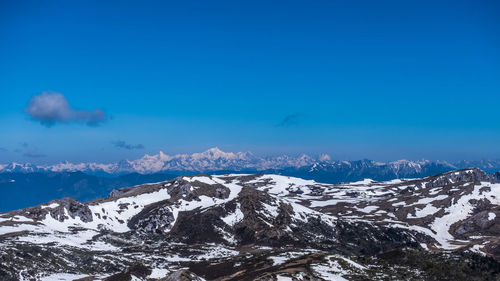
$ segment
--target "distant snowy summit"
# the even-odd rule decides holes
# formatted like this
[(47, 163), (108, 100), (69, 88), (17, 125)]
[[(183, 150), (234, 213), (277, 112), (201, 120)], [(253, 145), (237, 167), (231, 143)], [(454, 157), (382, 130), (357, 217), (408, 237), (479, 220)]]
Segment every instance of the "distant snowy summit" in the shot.
[(249, 152), (225, 152), (216, 147), (200, 153), (168, 155), (160, 151), (158, 154), (152, 155), (147, 154), (140, 158), (135, 160), (123, 160), (116, 163), (74, 163), (66, 162), (50, 165), (36, 165), (29, 163), (20, 163), (0, 164), (0, 172), (22, 172), (26, 173), (37, 172), (60, 172), (67, 171), (71, 172), (78, 171), (90, 173), (95, 173), (102, 172), (113, 174), (129, 173), (134, 172), (144, 174), (154, 173), (168, 171), (197, 172), (227, 170), (233, 170), (237, 171), (246, 170), (257, 170), (276, 169), (288, 167), (303, 167), (314, 163), (319, 160), (304, 154), (297, 157), (286, 156), (286, 155), (274, 157), (258, 157)]
[(360, 176), (379, 180), (383, 179), (429, 175), (461, 168), (476, 167), (489, 172), (494, 172), (500, 170), (500, 161), (493, 160), (452, 162), (423, 160), (419, 161), (400, 160), (391, 162), (378, 162), (370, 160), (346, 161), (331, 160), (330, 156), (325, 154), (315, 157), (304, 154), (297, 156), (284, 155), (268, 157), (260, 157), (248, 152), (225, 152), (216, 147), (200, 153), (168, 155), (160, 151), (157, 155), (147, 155), (135, 160), (123, 160), (116, 163), (74, 163), (66, 162), (50, 165), (36, 165), (28, 163), (18, 163), (0, 164), (0, 173), (17, 172), (23, 173), (42, 172), (74, 172), (78, 171), (90, 174), (97, 174), (104, 173), (113, 175), (131, 173), (149, 174), (163, 172), (189, 172), (193, 173), (223, 171), (250, 171), (254, 172), (265, 171), (270, 171), (306, 177), (310, 175), (317, 176), (334, 174), (339, 175), (339, 180), (351, 180)]

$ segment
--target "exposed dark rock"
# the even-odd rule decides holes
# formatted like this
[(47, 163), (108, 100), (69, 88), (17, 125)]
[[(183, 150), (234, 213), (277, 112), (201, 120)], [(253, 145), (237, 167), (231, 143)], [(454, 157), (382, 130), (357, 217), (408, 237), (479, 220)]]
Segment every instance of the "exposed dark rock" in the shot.
[(159, 233), (163, 233), (165, 231), (170, 229), (174, 220), (174, 217), (172, 213), (166, 206), (170, 205), (169, 201), (162, 201), (155, 204), (153, 204), (147, 207), (138, 214), (131, 219), (128, 224), (130, 228), (139, 231)]
[(488, 182), (492, 181), (492, 177), (483, 171), (479, 169), (465, 169), (463, 170), (455, 171), (446, 173), (438, 176), (431, 177), (431, 181), (430, 181), (425, 185), (428, 187), (445, 186), (450, 184), (463, 183), (467, 182), (468, 183), (475, 183), (483, 181)]
[[(277, 176), (213, 176), (179, 177), (171, 181), (119, 189), (111, 197), (83, 203), (67, 198), (39, 206), (0, 215), (0, 230), (7, 230), (0, 238), (0, 280), (33, 279), (60, 273), (84, 274), (89, 281), (95, 276), (108, 276), (105, 281), (126, 280), (157, 281), (148, 277), (152, 271), (167, 269), (170, 273), (161, 280), (197, 280), (201, 277), (211, 280), (276, 280), (278, 276), (301, 280), (327, 280), (329, 276), (337, 276), (350, 280), (469, 280), (499, 280), (500, 240), (499, 207), (491, 177), (474, 168), (420, 179), (402, 180), (385, 183), (370, 181), (338, 185), (319, 184)], [(458, 207), (467, 208), (451, 224), (436, 228), (432, 224)], [(43, 221), (48, 215), (68, 225), (60, 224), (56, 230)], [(449, 241), (456, 249), (447, 248), (439, 238), (443, 231), (452, 235)], [(470, 251), (481, 251), (491, 259)]]
[(132, 280), (132, 276), (134, 276), (140, 278), (144, 278), (150, 275), (152, 271), (147, 267), (141, 264), (136, 264), (119, 273), (115, 274), (104, 279), (104, 281), (128, 281)]
[(191, 271), (185, 269), (181, 269), (174, 272), (163, 278), (159, 279), (159, 281), (201, 281), (202, 279), (198, 276), (192, 272), (189, 272)]
[(496, 214), (494, 219), (490, 220), (489, 217), (490, 211), (482, 211), (463, 221), (460, 224), (455, 231), (456, 234), (461, 235), (473, 232), (478, 233), (482, 232), (487, 229), (496, 224)]
[(78, 217), (84, 222), (88, 222), (92, 221), (92, 213), (90, 209), (86, 204), (82, 203), (70, 198), (65, 198), (58, 201), (59, 206), (50, 210), (50, 214), (53, 218), (62, 222), (68, 218), (65, 212), (72, 218)]
[(224, 211), (220, 208), (215, 208), (201, 213), (196, 210), (192, 211), (182, 212), (179, 213), (176, 223), (169, 232), (168, 236), (185, 243), (220, 243), (222, 244), (227, 243), (223, 238), (220, 232), (216, 230), (216, 227), (222, 228), (226, 227), (224, 223), (221, 219), (221, 215)]

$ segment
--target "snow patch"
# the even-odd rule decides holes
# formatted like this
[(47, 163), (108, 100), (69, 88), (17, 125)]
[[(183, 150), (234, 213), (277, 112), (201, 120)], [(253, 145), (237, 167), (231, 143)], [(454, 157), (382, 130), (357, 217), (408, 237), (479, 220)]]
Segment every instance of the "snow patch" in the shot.
[(494, 213), (490, 213), (492, 212), (488, 213), (488, 220), (494, 220), (496, 218), (496, 214)]
[(232, 227), (239, 222), (244, 219), (244, 214), (242, 213), (240, 204), (238, 202), (236, 208), (234, 212), (225, 217), (221, 218), (226, 224)]

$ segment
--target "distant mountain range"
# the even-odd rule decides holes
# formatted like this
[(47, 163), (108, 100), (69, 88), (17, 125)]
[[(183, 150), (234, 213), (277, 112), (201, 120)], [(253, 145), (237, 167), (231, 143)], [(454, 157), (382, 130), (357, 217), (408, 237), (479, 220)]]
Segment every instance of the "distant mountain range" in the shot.
[(28, 163), (18, 163), (0, 164), (0, 173), (65, 172), (81, 172), (94, 175), (121, 175), (131, 173), (147, 174), (162, 173), (185, 174), (216, 172), (223, 171), (246, 172), (260, 172), (291, 173), (295, 176), (299, 176), (308, 178), (320, 176), (319, 181), (326, 176), (326, 182), (333, 182), (329, 178), (332, 173), (339, 175), (335, 181), (344, 181), (356, 180), (359, 176), (380, 180), (405, 177), (420, 177), (457, 169), (476, 167), (488, 172), (495, 172), (500, 170), (500, 160), (464, 161), (453, 162), (439, 161), (430, 161), (426, 160), (416, 161), (401, 160), (390, 162), (378, 162), (369, 160), (347, 161), (341, 161), (331, 160), (327, 154), (315, 157), (304, 154), (297, 156), (284, 155), (271, 157), (260, 157), (248, 152), (225, 152), (215, 147), (200, 153), (168, 155), (161, 152), (155, 155), (147, 155), (135, 160), (125, 160), (115, 163), (74, 163), (66, 162), (50, 165), (36, 165)]

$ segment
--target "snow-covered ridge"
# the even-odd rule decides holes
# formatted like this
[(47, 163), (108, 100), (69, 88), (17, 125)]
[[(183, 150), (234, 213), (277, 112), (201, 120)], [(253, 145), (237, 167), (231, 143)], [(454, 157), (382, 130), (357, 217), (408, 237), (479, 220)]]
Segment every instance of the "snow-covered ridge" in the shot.
[[(180, 171), (201, 172), (206, 171), (229, 170), (241, 171), (242, 170), (255, 170), (278, 169), (288, 167), (301, 167), (310, 165), (319, 160), (306, 154), (295, 157), (285, 155), (273, 157), (258, 157), (249, 152), (225, 152), (216, 147), (200, 153), (168, 155), (160, 151), (158, 154), (152, 155), (147, 154), (138, 159), (132, 160), (123, 160), (116, 163), (76, 163), (64, 162), (51, 165), (36, 165), (29, 163), (14, 163), (0, 165), (0, 172), (59, 172), (66, 171), (71, 172), (78, 171), (95, 173), (102, 172), (113, 174), (135, 172), (143, 174), (160, 172), (165, 171)], [(322, 154), (321, 159), (328, 159)]]
[(392, 175), (396, 177), (404, 177), (408, 175), (438, 173), (462, 168), (473, 167), (484, 168), (494, 171), (495, 167), (500, 171), (500, 161), (463, 161), (452, 163), (441, 161), (432, 161), (424, 160), (418, 161), (400, 160), (389, 162), (378, 162), (369, 160), (349, 161), (333, 161), (329, 155), (323, 154), (315, 157), (304, 154), (297, 156), (284, 155), (271, 157), (260, 157), (248, 152), (225, 152), (216, 147), (200, 153), (168, 155), (162, 152), (154, 155), (146, 155), (136, 160), (124, 160), (114, 163), (78, 163), (64, 162), (48, 165), (36, 165), (28, 163), (18, 163), (0, 164), (0, 173), (11, 172), (22, 172), (26, 173), (37, 172), (75, 172), (119, 174), (134, 172), (145, 174), (161, 172), (205, 172), (225, 170), (240, 171), (259, 171), (289, 169), (303, 170), (309, 173), (352, 173), (369, 172), (384, 175)]

